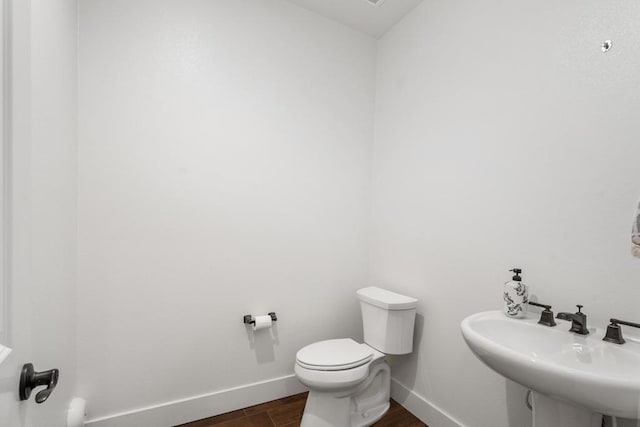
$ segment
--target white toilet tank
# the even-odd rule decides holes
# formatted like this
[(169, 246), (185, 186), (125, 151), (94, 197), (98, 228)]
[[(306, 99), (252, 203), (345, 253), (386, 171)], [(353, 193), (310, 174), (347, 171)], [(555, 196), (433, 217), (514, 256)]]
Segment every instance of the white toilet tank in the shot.
[(366, 344), (385, 354), (406, 354), (412, 352), (413, 344), (413, 336), (417, 299), (409, 297), (376, 287), (368, 287), (357, 290), (362, 311), (364, 335), (364, 340)]

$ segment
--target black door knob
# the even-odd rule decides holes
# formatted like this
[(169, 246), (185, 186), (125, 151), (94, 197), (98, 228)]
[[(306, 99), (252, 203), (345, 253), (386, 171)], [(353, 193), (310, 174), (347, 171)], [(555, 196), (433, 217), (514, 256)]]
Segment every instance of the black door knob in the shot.
[(32, 364), (28, 363), (23, 366), (20, 379), (19, 392), (20, 401), (28, 400), (34, 388), (45, 386), (47, 387), (36, 394), (35, 401), (40, 404), (46, 401), (57, 385), (60, 370), (56, 369), (40, 372), (35, 372)]

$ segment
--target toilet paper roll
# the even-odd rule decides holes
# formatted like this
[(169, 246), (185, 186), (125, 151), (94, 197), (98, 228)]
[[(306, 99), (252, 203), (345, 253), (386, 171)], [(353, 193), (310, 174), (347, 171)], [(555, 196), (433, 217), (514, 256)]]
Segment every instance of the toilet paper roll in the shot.
[(272, 320), (270, 316), (268, 315), (261, 315), (259, 316), (255, 316), (254, 321), (255, 319), (255, 323), (253, 326), (253, 330), (258, 330), (271, 328), (272, 324)]

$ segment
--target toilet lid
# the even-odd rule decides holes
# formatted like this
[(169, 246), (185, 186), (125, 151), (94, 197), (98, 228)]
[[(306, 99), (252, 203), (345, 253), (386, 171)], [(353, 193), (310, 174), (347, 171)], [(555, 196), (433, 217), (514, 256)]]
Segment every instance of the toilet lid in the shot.
[(296, 360), (299, 365), (307, 369), (333, 371), (351, 369), (362, 365), (369, 362), (373, 357), (372, 349), (366, 345), (347, 338), (348, 339), (335, 339), (317, 342), (309, 345), (299, 350), (296, 356)]

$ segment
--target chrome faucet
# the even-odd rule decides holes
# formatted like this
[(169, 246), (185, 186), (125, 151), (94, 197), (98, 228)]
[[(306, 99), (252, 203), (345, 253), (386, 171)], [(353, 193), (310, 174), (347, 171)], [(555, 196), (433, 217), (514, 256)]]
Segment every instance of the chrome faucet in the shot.
[(563, 320), (572, 321), (572, 326), (569, 331), (572, 332), (583, 335), (589, 334), (587, 326), (587, 315), (581, 312), (583, 305), (577, 305), (579, 311), (575, 313), (561, 312), (556, 315), (556, 318)]

